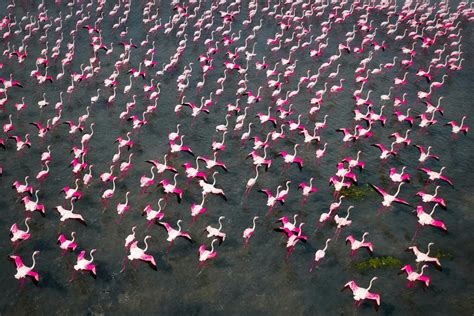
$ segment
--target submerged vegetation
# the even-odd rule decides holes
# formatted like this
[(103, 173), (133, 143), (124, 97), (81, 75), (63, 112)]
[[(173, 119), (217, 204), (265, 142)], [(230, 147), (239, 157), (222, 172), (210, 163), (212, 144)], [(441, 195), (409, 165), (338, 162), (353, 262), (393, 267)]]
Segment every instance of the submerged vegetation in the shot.
[(398, 259), (391, 256), (380, 256), (378, 257), (373, 257), (365, 261), (355, 263), (355, 268), (358, 270), (362, 270), (386, 268), (399, 268), (402, 266), (402, 262)]
[(365, 185), (353, 185), (348, 188), (344, 188), (341, 190), (341, 194), (350, 199), (356, 199), (360, 200), (373, 193), (373, 191), (369, 185), (367, 184), (363, 184)]

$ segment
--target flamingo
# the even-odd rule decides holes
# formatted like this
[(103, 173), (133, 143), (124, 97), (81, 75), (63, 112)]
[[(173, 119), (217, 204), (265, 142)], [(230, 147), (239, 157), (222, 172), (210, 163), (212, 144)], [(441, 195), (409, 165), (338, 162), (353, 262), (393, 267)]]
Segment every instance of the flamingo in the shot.
[(426, 263), (432, 262), (436, 264), (440, 268), (441, 268), (441, 264), (438, 258), (429, 256), (431, 246), (435, 243), (431, 242), (430, 241), (427, 248), (428, 248), (426, 253), (425, 253), (420, 250), (419, 250), (417, 246), (411, 246), (406, 250), (411, 250), (416, 257), (416, 261), (418, 264), (424, 262), (428, 262)]
[(291, 236), (288, 236), (287, 245), (286, 243), (287, 251), (287, 256), (286, 258), (288, 259), (295, 246), (299, 240), (301, 240), (305, 242), (307, 241), (307, 237), (306, 235), (302, 235), (302, 231), (301, 227), (305, 224), (304, 223), (300, 223), (297, 234), (291, 234)]
[(456, 121), (451, 121), (444, 125), (451, 125), (453, 134), (459, 134), (457, 133), (462, 132), (466, 135), (469, 130), (469, 128), (468, 126), (464, 126), (464, 121), (466, 117), (467, 116), (463, 116), (460, 126)]
[(167, 170), (173, 172), (173, 173), (177, 173), (177, 171), (174, 167), (170, 166), (167, 165), (167, 154), (165, 154), (164, 157), (164, 164), (161, 164), (159, 161), (155, 160), (148, 160), (145, 162), (153, 164), (157, 169), (157, 174), (160, 175), (165, 171)]
[(22, 184), (18, 181), (13, 182), (12, 187), (13, 188), (15, 188), (18, 194), (21, 194), (27, 192), (31, 194), (29, 195), (33, 195), (33, 187), (30, 185), (28, 185), (28, 180), (29, 176), (26, 176), (24, 182), (25, 180), (25, 184)]
[(308, 198), (310, 193), (314, 193), (317, 192), (317, 188), (313, 187), (313, 182), (314, 178), (312, 177), (311, 177), (309, 182), (309, 186), (304, 182), (300, 183), (299, 187), (297, 188), (302, 190), (302, 195), (304, 196), (304, 200), (305, 202)]
[[(130, 261), (137, 260), (141, 260), (147, 262), (151, 264), (153, 268), (156, 268), (156, 263), (154, 257), (151, 255), (146, 254), (146, 252), (148, 248), (147, 239), (151, 238), (151, 236), (147, 235), (144, 239), (145, 248), (143, 249), (139, 247), (138, 246), (138, 241), (133, 241), (130, 245), (129, 249), (130, 253), (127, 257)], [(122, 272), (125, 268), (125, 265), (122, 270)]]
[(102, 195), (102, 199), (108, 200), (108, 199), (112, 198), (115, 192), (116, 187), (115, 184), (116, 177), (113, 177), (112, 180), (113, 184), (113, 188), (112, 189), (108, 189), (104, 191)]
[(417, 206), (415, 211), (418, 218), (418, 223), (422, 226), (429, 225), (440, 228), (441, 229), (447, 231), (447, 229), (446, 225), (442, 221), (434, 219), (432, 216), (438, 204), (435, 204), (431, 212), (430, 213), (426, 213), (423, 208), (423, 206)]
[(74, 213), (73, 212), (74, 208), (74, 204), (71, 199), (71, 209), (69, 210), (66, 209), (61, 206), (56, 206), (56, 209), (61, 216), (60, 221), (64, 222), (65, 221), (69, 219), (78, 220), (84, 224), (85, 224), (85, 220), (82, 215)]
[(340, 230), (344, 227), (348, 226), (352, 224), (352, 220), (349, 220), (350, 212), (353, 207), (352, 205), (347, 208), (347, 213), (345, 217), (339, 217), (338, 213), (334, 216), (334, 220), (337, 225), (336, 230), (336, 238), (339, 236)]
[(125, 203), (119, 203), (116, 208), (118, 215), (123, 216), (129, 209), (128, 200), (128, 196), (130, 193), (130, 191), (129, 191), (127, 192), (126, 193), (126, 198)]
[(171, 227), (171, 225), (165, 222), (158, 221), (158, 225), (159, 224), (165, 228), (168, 234), (168, 236), (167, 240), (169, 244), (167, 248), (167, 252), (170, 249), (176, 239), (176, 238), (180, 237), (184, 238), (190, 242), (194, 242), (193, 241), (190, 235), (186, 232), (182, 232), (181, 229), (182, 229), (180, 224), (183, 220), (178, 220), (177, 222), (178, 230), (175, 229)]
[(131, 245), (135, 240), (135, 234), (136, 226), (133, 226), (131, 230), (132, 230), (132, 233), (128, 235), (125, 239), (125, 245), (124, 243), (125, 248), (129, 248)]
[(424, 284), (428, 287), (430, 283), (430, 278), (428, 277), (423, 275), (424, 271), (424, 269), (428, 267), (428, 265), (423, 265), (421, 269), (420, 273), (413, 271), (412, 267), (410, 265), (406, 265), (401, 268), (400, 274), (401, 273), (406, 272), (407, 276), (407, 280), (409, 281), (407, 285), (408, 288), (413, 286), (414, 282), (417, 281), (424, 282)]
[(294, 153), (293, 155), (289, 154), (285, 151), (278, 152), (280, 153), (278, 154), (284, 158), (284, 162), (288, 164), (291, 163), (296, 163), (301, 171), (303, 166), (303, 161), (301, 158), (297, 157), (296, 156), (297, 152), (297, 148), (299, 145), (300, 144), (295, 144), (294, 147)]
[(25, 211), (31, 211), (29, 212), (39, 211), (44, 217), (45, 212), (45, 208), (44, 205), (38, 203), (39, 200), (38, 195), (39, 190), (36, 190), (35, 193), (36, 201), (32, 201), (28, 196), (23, 197), (22, 200), (24, 204), (25, 208)]
[(361, 241), (356, 240), (352, 235), (347, 236), (346, 239), (346, 244), (349, 242), (351, 245), (351, 257), (355, 254), (357, 250), (363, 247), (364, 247), (368, 250), (371, 255), (373, 254), (373, 244), (370, 242), (365, 242), (365, 237), (370, 233), (366, 232), (365, 232), (362, 237)]
[(221, 233), (222, 227), (222, 225), (221, 220), (225, 218), (224, 216), (220, 216), (218, 220), (219, 224), (219, 228), (215, 228), (209, 225), (205, 228), (205, 231), (207, 231), (207, 238), (212, 238), (214, 237), (219, 239), (219, 243), (222, 243), (224, 240), (225, 242), (226, 234), (222, 232)]
[(183, 165), (185, 168), (186, 177), (189, 179), (195, 178), (199, 178), (205, 180), (207, 180), (207, 175), (204, 173), (199, 171), (199, 161), (198, 163), (199, 157), (197, 157), (195, 163), (196, 161), (196, 168), (193, 168), (191, 164), (187, 162), (184, 164)]
[(14, 260), (16, 267), (17, 272), (14, 277), (19, 280), (24, 279), (28, 276), (33, 278), (34, 282), (39, 282), (39, 275), (38, 273), (33, 271), (34, 268), (36, 264), (35, 257), (37, 255), (41, 252), (39, 251), (35, 251), (32, 255), (32, 265), (29, 267), (25, 265), (24, 264), (20, 256), (12, 255), (9, 256), (10, 259)]
[(394, 168), (390, 168), (389, 175), (391, 180), (396, 183), (402, 182), (404, 181), (409, 182), (410, 180), (410, 175), (403, 172), (406, 168), (406, 166), (403, 166), (402, 169), (401, 173), (397, 173), (396, 169)]
[(150, 170), (151, 176), (152, 177), (147, 177), (146, 175), (142, 175), (140, 179), (140, 187), (143, 188), (148, 187), (154, 184), (154, 179), (155, 175), (153, 171), (155, 168), (155, 166), (152, 166)]
[(213, 183), (211, 184), (202, 179), (198, 182), (201, 188), (202, 188), (202, 192), (207, 195), (207, 194), (211, 193), (214, 194), (219, 195), (226, 200), (227, 200), (227, 198), (223, 190), (224, 189), (216, 188), (215, 185), (216, 181), (215, 176), (219, 172), (215, 171), (212, 176), (213, 176)]
[(249, 194), (252, 188), (255, 184), (259, 175), (258, 166), (255, 167), (256, 172), (256, 176), (254, 178), (250, 178), (247, 182), (245, 192), (244, 194), (247, 195)]
[(398, 186), (398, 188), (395, 194), (391, 195), (386, 192), (380, 188), (372, 184), (370, 184), (375, 191), (380, 194), (383, 198), (382, 206), (389, 207), (393, 202), (402, 203), (400, 204), (410, 205), (407, 201), (397, 198), (397, 197), (404, 182), (400, 182)]
[(131, 158), (133, 157), (133, 153), (131, 153), (128, 158), (128, 161), (126, 162), (122, 162), (120, 165), (120, 171), (124, 173), (131, 169), (133, 166), (133, 164), (131, 162)]
[(416, 195), (421, 197), (423, 202), (424, 203), (428, 203), (433, 202), (438, 204), (445, 208), (446, 208), (446, 204), (443, 198), (441, 198), (437, 197), (439, 187), (438, 185), (435, 189), (435, 190), (434, 194), (429, 194), (425, 192), (421, 191), (417, 192)]
[(437, 155), (430, 154), (430, 149), (431, 151), (432, 146), (427, 147), (427, 151), (425, 151), (424, 147), (418, 145), (414, 145), (419, 151), (420, 152), (420, 156), (418, 160), (420, 163), (424, 163), (428, 158), (432, 158), (438, 160), (439, 160), (439, 156)]
[(433, 181), (439, 179), (444, 181), (453, 186), (453, 184), (451, 180), (446, 177), (442, 175), (442, 173), (446, 167), (442, 167), (439, 172), (436, 172), (426, 168), (420, 168), (418, 169), (424, 172), (429, 176), (429, 180)]
[(262, 189), (257, 192), (260, 192), (265, 193), (267, 197), (267, 201), (266, 205), (269, 206), (269, 212), (270, 212), (277, 201), (281, 203), (281, 204), (285, 203), (281, 200), (279, 200), (277, 198), (281, 185), (277, 187), (277, 190), (275, 195), (274, 197), (272, 193), (270, 190), (266, 189)]
[(64, 192), (65, 194), (65, 198), (66, 200), (73, 199), (79, 200), (82, 196), (82, 194), (78, 191), (78, 187), (79, 179), (76, 179), (75, 183), (75, 187), (74, 189), (70, 187), (67, 186), (62, 188), (61, 192)]
[(157, 206), (158, 204), (158, 209), (157, 211), (153, 210), (150, 204), (146, 205), (142, 213), (142, 216), (146, 214), (146, 217), (147, 221), (151, 223), (154, 220), (160, 220), (164, 217), (164, 213), (162, 212), (161, 211), (162, 207), (161, 206), (161, 202), (165, 199), (161, 198), (158, 201)]
[(65, 251), (69, 250), (70, 248), (73, 252), (77, 248), (77, 244), (75, 242), (75, 232), (72, 232), (71, 235), (71, 240), (68, 240), (65, 236), (64, 234), (60, 234), (57, 241), (60, 245), (60, 248)]
[(254, 235), (256, 224), (256, 220), (260, 217), (256, 216), (253, 219), (253, 226), (251, 227), (246, 228), (243, 232), (244, 244), (244, 246), (248, 245), (249, 239)]
[(284, 225), (276, 229), (277, 230), (284, 231), (288, 237), (294, 234), (298, 234), (299, 233), (299, 229), (296, 225), (296, 219), (298, 216), (298, 214), (294, 214), (293, 219), (293, 223), (289, 222), (288, 218), (285, 216), (282, 217), (277, 220), (276, 222), (280, 222)]
[(354, 300), (360, 305), (362, 301), (367, 299), (375, 301), (377, 310), (380, 305), (380, 295), (378, 294), (373, 293), (369, 292), (372, 286), (373, 282), (374, 281), (378, 279), (378, 277), (373, 277), (370, 282), (368, 288), (363, 288), (358, 286), (354, 280), (352, 280), (345, 284), (343, 290), (347, 288), (349, 288), (352, 292)]
[(45, 166), (46, 164), (46, 169), (41, 171), (36, 175), (36, 179), (39, 181), (42, 181), (48, 176), (49, 172), (49, 161), (46, 161)]
[(91, 272), (93, 277), (95, 278), (96, 276), (96, 266), (91, 263), (95, 260), (94, 259), (93, 255), (96, 250), (97, 249), (93, 249), (90, 251), (90, 255), (91, 259), (89, 260), (88, 261), (85, 257), (86, 250), (82, 250), (78, 255), (76, 264), (74, 266), (74, 270), (77, 271), (89, 271)]
[(214, 251), (214, 243), (219, 240), (217, 239), (213, 239), (211, 243), (211, 249), (210, 251), (206, 249), (206, 247), (203, 243), (199, 248), (199, 266), (202, 267), (206, 261), (212, 259), (216, 257), (217, 253), (217, 252)]
[(32, 235), (28, 233), (30, 229), (28, 225), (28, 221), (32, 218), (28, 217), (27, 217), (24, 222), (27, 229), (26, 231), (19, 229), (16, 223), (12, 224), (12, 226), (10, 228), (11, 241), (14, 242), (19, 241), (26, 240)]
[(182, 202), (181, 201), (183, 196), (183, 190), (177, 187), (176, 185), (177, 183), (176, 178), (178, 174), (176, 173), (174, 176), (174, 184), (172, 184), (166, 179), (163, 180), (159, 182), (159, 185), (163, 186), (163, 189), (167, 197), (170, 193), (177, 195), (178, 203)]
[(25, 140), (23, 141), (20, 137), (16, 136), (11, 136), (8, 138), (13, 139), (16, 141), (16, 150), (18, 151), (22, 150), (26, 147), (32, 148), (31, 147), (31, 143), (28, 138), (29, 138), (30, 134), (26, 134), (25, 136)]
[(310, 267), (310, 272), (312, 272), (312, 271), (316, 262), (319, 266), (320, 259), (321, 261), (325, 256), (328, 245), (331, 240), (332, 239), (327, 239), (325, 245), (326, 246), (322, 249), (317, 250), (315, 254), (314, 259), (312, 262), (311, 269)]

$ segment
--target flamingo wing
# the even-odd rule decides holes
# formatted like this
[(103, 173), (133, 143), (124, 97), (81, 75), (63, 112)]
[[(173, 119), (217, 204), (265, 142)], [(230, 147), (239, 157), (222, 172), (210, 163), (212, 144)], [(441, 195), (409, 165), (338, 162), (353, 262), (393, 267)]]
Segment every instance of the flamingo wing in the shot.
[(21, 257), (13, 255), (12, 255), (8, 258), (13, 259), (17, 269), (22, 268), (20, 267), (24, 266), (23, 261), (22, 263)]
[(375, 185), (371, 184), (369, 185), (378, 193), (383, 197), (387, 195), (387, 193), (383, 190)]
[(164, 222), (158, 221), (158, 224), (164, 227), (167, 231), (169, 234), (172, 230), (173, 232), (173, 229), (168, 223)]

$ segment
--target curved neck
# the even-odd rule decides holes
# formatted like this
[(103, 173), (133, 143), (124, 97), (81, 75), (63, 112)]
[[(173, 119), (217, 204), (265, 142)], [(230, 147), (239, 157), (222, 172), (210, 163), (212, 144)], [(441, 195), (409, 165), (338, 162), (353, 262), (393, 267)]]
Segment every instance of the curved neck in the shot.
[(37, 252), (34, 252), (32, 255), (32, 264), (29, 268), (31, 271), (35, 266), (36, 262), (35, 261), (35, 257), (37, 254)]
[(30, 218), (29, 217), (25, 219), (25, 225), (27, 228), (26, 233), (30, 232), (29, 231), (28, 221)]

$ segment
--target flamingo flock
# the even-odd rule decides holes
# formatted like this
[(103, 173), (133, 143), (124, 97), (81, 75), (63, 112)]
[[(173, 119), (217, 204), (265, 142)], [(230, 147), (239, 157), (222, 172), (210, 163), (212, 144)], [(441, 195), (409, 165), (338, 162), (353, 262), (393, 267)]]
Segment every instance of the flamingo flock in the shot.
[[(52, 4), (28, 5), (9, 0), (0, 23), (1, 44), (0, 115), (2, 122), (0, 174), (14, 189), (3, 194), (17, 199), (10, 212), (16, 216), (10, 227), (12, 250), (8, 255), (16, 266), (15, 279), (41, 281), (49, 266), (41, 259), (43, 248), (29, 252), (24, 248), (40, 238), (45, 229), (41, 222), (53, 217), (58, 233), (50, 244), (58, 243), (63, 256), (76, 256), (76, 264), (62, 263), (74, 282), (77, 272), (101, 278), (105, 250), (97, 239), (86, 245), (87, 236), (98, 224), (89, 218), (113, 219), (125, 243), (113, 241), (121, 247), (124, 275), (127, 261), (145, 262), (160, 273), (163, 259), (175, 252), (192, 254), (199, 270), (220, 269), (219, 262), (230, 255), (233, 241), (240, 240), (243, 254), (258, 250), (263, 239), (278, 241), (285, 264), (293, 264), (290, 256), (294, 251), (309, 258), (313, 275), (338, 261), (335, 249), (345, 249), (339, 235), (350, 245), (350, 260), (383, 252), (377, 228), (361, 217), (362, 212), (382, 217), (388, 212), (408, 214), (412, 221), (387, 225), (410, 225), (415, 233), (407, 248), (417, 257), (400, 267), (412, 288), (416, 283), (430, 287), (431, 263), (440, 268), (440, 259), (429, 255), (433, 241), (423, 253), (415, 237), (449, 231), (445, 222), (452, 214), (434, 209), (447, 209), (446, 192), (458, 190), (448, 162), (433, 135), (441, 134), (461, 148), (469, 132), (469, 117), (459, 111), (449, 98), (448, 88), (463, 74), (463, 32), (474, 18), (474, 6), (463, 1), (452, 7), (449, 2), (397, 1), (173, 1), (166, 3), (154, 0), (57, 0)], [(351, 290), (357, 306), (370, 299), (380, 308), (384, 291), (378, 276), (373, 276), (367, 288), (359, 286), (361, 275), (354, 275), (343, 287)], [(379, 209), (362, 209), (349, 193), (363, 186), (374, 189), (366, 195)], [(31, 255), (33, 264), (27, 267), (22, 259)], [(132, 23), (129, 14), (142, 16)], [(101, 238), (112, 238), (103, 230)], [(378, 293), (369, 292), (374, 284)]]

